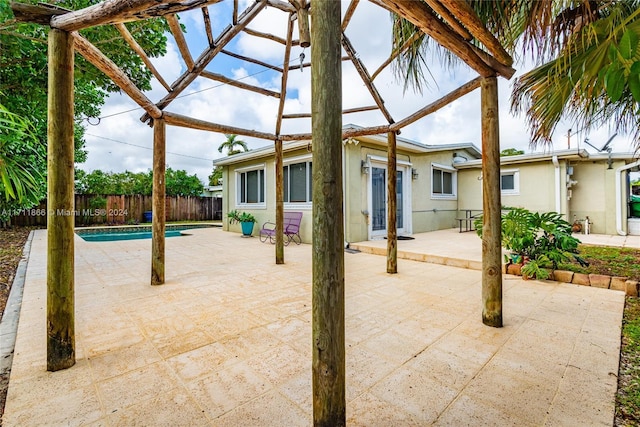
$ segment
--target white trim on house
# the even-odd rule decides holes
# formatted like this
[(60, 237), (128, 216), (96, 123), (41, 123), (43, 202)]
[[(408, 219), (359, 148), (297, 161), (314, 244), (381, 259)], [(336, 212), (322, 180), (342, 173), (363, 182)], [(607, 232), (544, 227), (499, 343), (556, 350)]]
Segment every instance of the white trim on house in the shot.
[[(381, 156), (367, 155), (367, 163), (369, 170), (367, 177), (367, 207), (370, 219), (368, 222), (368, 240), (384, 238), (387, 234), (387, 183), (387, 176), (388, 166), (387, 158)], [(412, 178), (411, 169), (412, 163), (407, 161), (398, 160), (396, 170), (402, 173), (402, 225), (397, 230), (398, 235), (408, 235), (412, 234)], [(379, 230), (373, 230), (374, 218), (373, 195), (373, 168), (383, 169), (385, 172), (384, 195), (384, 213), (384, 228)]]
[[(266, 209), (267, 205), (266, 197), (267, 199), (267, 180), (266, 163), (262, 163), (234, 169), (235, 183), (235, 208), (252, 209)], [(255, 203), (241, 202), (242, 191), (241, 186), (241, 175), (253, 171), (263, 171), (262, 176), (262, 190), (263, 200)]]
[[(283, 168), (294, 164), (302, 163), (306, 163), (308, 165), (312, 164), (312, 154), (306, 154), (304, 155), (296, 156), (288, 158), (283, 159)], [(312, 201), (302, 202), (291, 202), (283, 201), (283, 208), (286, 210), (311, 210), (313, 205)], [(308, 167), (306, 169), (306, 179), (305, 186), (307, 194), (307, 199), (310, 199), (312, 196), (309, 186), (312, 179), (311, 173)], [(284, 184), (286, 185), (286, 176)], [(286, 193), (285, 198), (286, 200)]]
[[(500, 175), (501, 195), (520, 195), (520, 178), (519, 180), (520, 173), (520, 169), (506, 169), (500, 171)], [(503, 183), (502, 176), (508, 176), (513, 175), (513, 188), (509, 189), (503, 189)]]
[[(436, 200), (457, 200), (457, 171), (454, 167), (433, 162), (432, 161), (430, 170), (431, 190), (430, 198)], [(446, 172), (451, 174), (451, 179), (452, 193), (434, 193), (434, 186), (433, 173), (435, 169), (442, 172)], [(443, 187), (441, 191), (445, 191)]]

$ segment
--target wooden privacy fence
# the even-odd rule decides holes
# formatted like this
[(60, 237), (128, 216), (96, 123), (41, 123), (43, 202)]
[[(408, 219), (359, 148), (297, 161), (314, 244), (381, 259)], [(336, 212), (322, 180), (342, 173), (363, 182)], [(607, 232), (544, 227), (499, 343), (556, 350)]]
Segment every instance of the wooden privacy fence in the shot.
[[(75, 219), (75, 226), (85, 226), (102, 224), (106, 225), (119, 224), (136, 224), (150, 221), (145, 218), (145, 212), (150, 212), (152, 208), (152, 195), (96, 195), (76, 194), (75, 199), (75, 207), (73, 212), (55, 212), (54, 215), (73, 215)], [(166, 196), (166, 221), (191, 221), (222, 220), (222, 199), (211, 197), (185, 196)], [(44, 199), (38, 206), (31, 209), (21, 211), (11, 219), (11, 224), (25, 226), (47, 226), (47, 203)]]

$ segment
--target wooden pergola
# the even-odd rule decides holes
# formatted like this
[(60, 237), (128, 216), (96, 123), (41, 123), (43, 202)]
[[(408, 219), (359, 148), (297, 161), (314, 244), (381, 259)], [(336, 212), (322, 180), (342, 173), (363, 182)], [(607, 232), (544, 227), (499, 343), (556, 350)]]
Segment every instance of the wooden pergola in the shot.
[[(510, 79), (514, 72), (511, 58), (498, 41), (486, 28), (465, 0), (369, 0), (374, 4), (406, 19), (462, 60), (478, 74), (477, 78), (398, 121), (391, 116), (373, 80), (406, 46), (402, 47), (370, 74), (345, 32), (358, 8), (359, 0), (351, 0), (343, 17), (339, 0), (256, 0), (243, 11), (239, 10), (238, 0), (232, 0), (233, 12), (228, 26), (214, 37), (210, 18), (220, 0), (107, 0), (78, 11), (70, 11), (47, 5), (10, 4), (17, 20), (49, 26), (48, 164), (47, 369), (53, 371), (67, 368), (75, 364), (74, 313), (74, 217), (64, 212), (73, 212), (74, 190), (73, 130), (74, 126), (74, 50), (108, 76), (145, 111), (141, 121), (153, 126), (153, 221), (151, 285), (161, 285), (165, 279), (165, 161), (166, 125), (260, 138), (274, 142), (276, 165), (276, 264), (284, 263), (284, 248), (282, 236), (283, 202), (282, 142), (311, 139), (313, 148), (313, 387), (314, 425), (336, 426), (345, 424), (344, 275), (341, 146), (344, 138), (388, 133), (388, 229), (387, 273), (396, 273), (396, 135), (405, 127), (479, 87), (481, 94), (484, 223), (482, 249), (483, 258), (482, 279), (483, 323), (496, 327), (502, 326), (502, 296), (500, 222), (500, 180), (497, 75)], [(275, 128), (271, 132), (248, 129), (193, 118), (170, 111), (171, 104), (198, 76), (278, 100)], [(113, 25), (166, 91), (163, 98), (155, 102), (134, 84), (120, 68), (77, 31), (100, 25)], [(168, 23), (186, 70), (171, 85), (158, 71), (124, 23), (163, 16)], [(208, 66), (217, 55), (227, 55), (281, 73), (281, 90), (276, 91), (239, 81), (208, 70)], [(284, 45), (283, 66), (276, 66), (230, 51), (230, 42), (241, 33)], [(289, 70), (311, 67), (312, 111), (284, 114)], [(350, 61), (376, 104), (342, 110), (341, 70), (343, 61)], [(201, 11), (207, 38), (204, 50), (195, 58), (188, 46), (178, 20), (178, 13), (197, 9)], [(288, 22), (285, 38), (251, 29), (250, 24), (267, 6), (287, 14)], [(386, 123), (355, 130), (342, 131), (342, 115), (378, 109)], [(302, 134), (282, 134), (283, 119), (311, 118), (312, 130)], [(311, 62), (290, 65), (291, 46), (311, 47)]]

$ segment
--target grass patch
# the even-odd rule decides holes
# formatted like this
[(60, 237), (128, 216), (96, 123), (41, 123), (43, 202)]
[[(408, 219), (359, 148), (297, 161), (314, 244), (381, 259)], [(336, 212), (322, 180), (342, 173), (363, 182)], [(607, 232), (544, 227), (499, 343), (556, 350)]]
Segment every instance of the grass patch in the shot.
[(571, 271), (588, 274), (605, 274), (605, 275), (626, 277), (635, 280), (640, 280), (640, 250), (628, 248), (606, 247), (598, 246), (580, 245), (578, 248), (579, 252), (579, 256), (591, 264), (587, 267), (583, 267), (576, 263), (562, 263), (558, 265), (558, 269)]
[(615, 426), (636, 426), (640, 425), (640, 299), (635, 297), (627, 297), (623, 319), (620, 364), (618, 380), (618, 389), (616, 397)]

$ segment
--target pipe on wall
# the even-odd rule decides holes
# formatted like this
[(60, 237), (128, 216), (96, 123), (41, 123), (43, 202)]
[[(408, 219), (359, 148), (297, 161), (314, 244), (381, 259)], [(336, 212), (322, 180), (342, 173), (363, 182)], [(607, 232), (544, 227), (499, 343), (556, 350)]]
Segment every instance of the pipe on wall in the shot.
[(555, 189), (556, 187), (555, 196), (555, 210), (557, 213), (561, 213), (561, 184), (560, 180), (561, 176), (560, 171), (560, 167), (557, 155), (553, 155), (552, 160), (553, 164), (555, 168)]
[(621, 182), (621, 175), (623, 171), (627, 170), (640, 165), (640, 160), (620, 167), (616, 169), (615, 174), (615, 183), (616, 205), (616, 230), (619, 235), (625, 236), (628, 234), (622, 228), (622, 205)]

